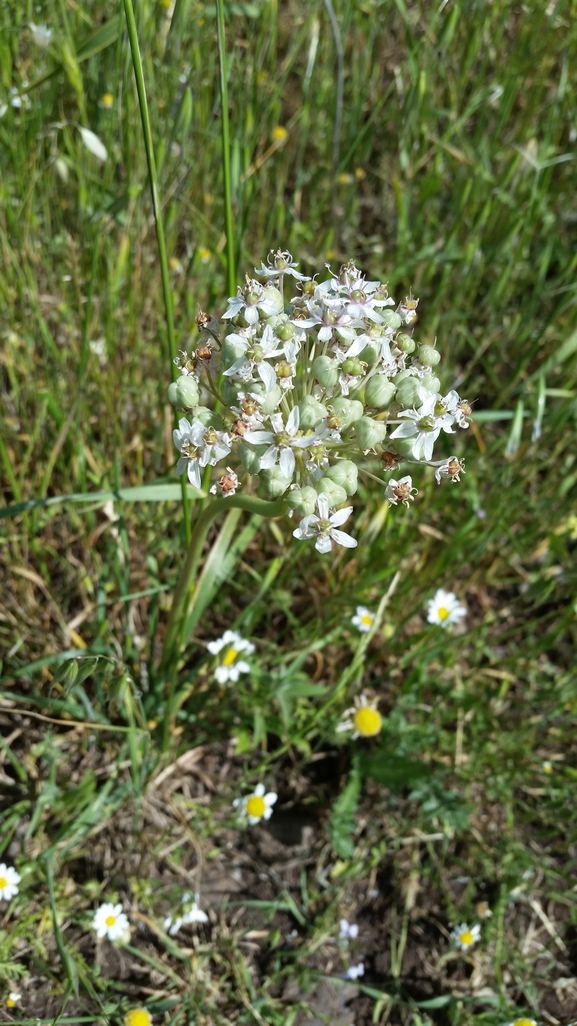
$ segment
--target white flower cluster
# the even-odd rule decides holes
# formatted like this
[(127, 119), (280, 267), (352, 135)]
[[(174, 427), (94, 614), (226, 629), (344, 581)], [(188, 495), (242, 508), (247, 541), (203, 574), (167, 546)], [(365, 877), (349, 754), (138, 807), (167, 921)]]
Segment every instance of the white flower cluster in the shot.
[[(181, 376), (168, 387), (169, 402), (186, 412), (173, 436), (179, 454), (177, 474), (186, 472), (191, 483), (200, 489), (203, 470), (226, 461), (225, 468), (209, 490), (216, 494), (232, 497), (246, 474), (259, 478), (261, 496), (272, 500), (284, 496), (290, 512), (304, 518), (294, 534), (298, 539), (313, 538), (319, 552), (330, 552), (333, 542), (353, 548), (357, 540), (338, 529), (352, 512), (352, 505), (338, 510), (357, 491), (359, 466), (371, 456), (391, 472), (403, 462), (433, 466), (436, 478), (458, 482), (464, 465), (456, 456), (433, 461), (433, 448), (440, 435), (467, 427), (471, 408), (454, 390), (443, 396), (435, 371), (441, 356), (432, 345), (417, 345), (412, 335), (418, 301), (410, 297), (396, 307), (383, 283), (366, 280), (351, 260), (320, 284), (298, 272), (290, 254), (280, 250), (256, 271), (266, 282), (247, 278), (222, 318), (233, 328), (223, 339), (218, 321), (201, 312), (197, 320), (201, 336), (195, 350), (181, 353), (175, 361)], [(408, 506), (417, 491), (409, 475), (382, 481), (388, 502)], [(284, 281), (291, 278), (298, 294), (285, 304)], [(218, 399), (220, 413), (203, 404)]]

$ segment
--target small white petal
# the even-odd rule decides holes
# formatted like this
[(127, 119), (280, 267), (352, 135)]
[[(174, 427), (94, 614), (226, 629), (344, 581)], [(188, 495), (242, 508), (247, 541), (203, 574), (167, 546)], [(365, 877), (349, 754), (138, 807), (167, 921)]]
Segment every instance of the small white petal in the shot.
[(78, 126), (84, 144), (89, 151), (101, 162), (105, 162), (108, 156), (106, 148), (97, 135), (90, 130), (81, 126)]

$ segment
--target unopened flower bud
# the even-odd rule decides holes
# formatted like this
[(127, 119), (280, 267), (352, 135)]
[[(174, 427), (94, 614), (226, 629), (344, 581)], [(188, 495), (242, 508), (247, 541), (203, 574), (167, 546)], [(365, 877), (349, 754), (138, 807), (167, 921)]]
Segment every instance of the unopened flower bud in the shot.
[(359, 420), (355, 421), (354, 425), (356, 436), (359, 446), (363, 450), (367, 450), (371, 449), (377, 444), (383, 441), (386, 436), (387, 428), (383, 422), (378, 422), (367, 416), (363, 416)]
[(317, 424), (327, 416), (327, 408), (320, 402), (310, 395), (305, 395), (298, 404), (300, 416), (300, 428), (303, 430), (313, 429)]
[(395, 340), (395, 344), (400, 348), (402, 352), (408, 355), (412, 354), (416, 348), (416, 344), (413, 338), (409, 335), (405, 333), (399, 333)]
[(347, 494), (344, 488), (337, 484), (330, 477), (323, 477), (314, 482), (318, 494), (324, 493), (327, 497), (328, 501), (330, 507), (339, 506), (343, 504), (347, 498)]
[(316, 490), (310, 486), (306, 486), (302, 488), (294, 488), (288, 492), (286, 498), (289, 508), (293, 510), (301, 516), (308, 516), (314, 514), (318, 496)]
[(348, 496), (350, 496), (356, 493), (358, 484), (358, 469), (356, 464), (350, 460), (340, 460), (328, 468), (325, 473), (325, 479), (329, 478), (335, 483), (342, 487)]
[(378, 374), (368, 380), (365, 391), (365, 401), (367, 405), (379, 409), (383, 409), (389, 406), (396, 392), (396, 386), (383, 374)]
[(200, 397), (199, 388), (196, 380), (193, 376), (185, 375), (181, 375), (178, 380), (173, 382), (169, 385), (167, 393), (169, 402), (177, 409), (186, 410), (190, 410), (198, 406)]
[(329, 389), (333, 388), (336, 384), (338, 379), (338, 366), (336, 361), (326, 356), (320, 356), (315, 358), (312, 364), (312, 369), (314, 376), (323, 387)]
[(348, 429), (354, 421), (358, 420), (362, 417), (364, 408), (362, 403), (358, 400), (351, 400), (344, 397), (340, 397), (331, 402), (331, 410), (341, 419), (342, 425), (342, 430)]
[(420, 345), (418, 352), (418, 357), (421, 363), (430, 367), (434, 367), (438, 365), (441, 359), (441, 355), (434, 347), (427, 345)]

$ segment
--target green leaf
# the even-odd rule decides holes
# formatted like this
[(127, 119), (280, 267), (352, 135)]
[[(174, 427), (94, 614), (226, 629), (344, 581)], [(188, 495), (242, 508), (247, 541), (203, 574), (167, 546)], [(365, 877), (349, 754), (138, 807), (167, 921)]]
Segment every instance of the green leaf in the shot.
[(360, 757), (360, 770), (363, 776), (369, 776), (393, 791), (397, 791), (406, 786), (410, 786), (430, 774), (430, 766), (404, 756), (389, 754), (385, 751), (378, 751), (373, 753), (362, 753)]
[(452, 995), (443, 995), (435, 998), (420, 1002), (416, 1002), (417, 1007), (425, 1009), (435, 1009), (445, 1007), (453, 1001)]
[[(18, 515), (32, 509), (70, 503), (90, 502), (93, 508), (97, 508), (109, 501), (145, 502), (178, 501), (182, 499), (182, 490), (180, 485), (172, 484), (150, 484), (118, 489), (114, 491), (107, 491), (88, 493), (75, 493), (68, 495), (51, 497), (44, 499), (30, 500), (14, 504), (0, 509), (0, 519)], [(189, 498), (194, 500), (204, 497), (204, 493), (189, 485), (187, 491)]]
[(335, 801), (328, 826), (332, 847), (336, 854), (341, 858), (352, 858), (354, 854), (354, 845), (353, 836), (356, 828), (355, 815), (360, 794), (362, 778), (360, 770), (356, 762), (351, 770), (348, 782), (340, 796)]

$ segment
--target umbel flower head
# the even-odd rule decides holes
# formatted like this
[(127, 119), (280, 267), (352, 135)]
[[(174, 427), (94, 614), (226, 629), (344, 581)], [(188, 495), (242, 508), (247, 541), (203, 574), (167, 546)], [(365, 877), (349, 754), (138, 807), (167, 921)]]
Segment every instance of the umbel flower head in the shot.
[[(433, 345), (417, 343), (413, 336), (419, 302), (410, 295), (396, 305), (383, 282), (367, 279), (351, 260), (320, 282), (303, 274), (290, 253), (279, 249), (255, 270), (260, 279), (247, 277), (222, 316), (223, 327), (214, 317), (200, 311), (197, 321), (200, 336), (191, 350), (181, 352), (175, 361), (180, 376), (168, 386), (169, 401), (183, 413), (173, 437), (179, 455), (176, 470), (199, 489), (209, 467), (216, 468), (210, 491), (225, 499), (242, 490), (250, 476), (257, 480), (259, 496), (271, 500), (285, 499), (290, 515), (302, 518), (294, 538), (314, 541), (317, 551), (328, 554), (335, 544), (353, 548), (358, 543), (352, 535), (339, 530), (354, 510), (349, 501), (357, 492), (359, 472), (371, 464), (387, 466), (389, 475), (402, 464), (431, 466), (438, 481), (458, 482), (463, 463), (454, 455), (433, 460), (434, 448), (446, 434), (455, 438), (458, 429), (467, 427), (471, 406), (453, 390), (443, 395), (437, 371), (441, 355)], [(392, 505), (408, 507), (417, 491), (409, 474), (382, 478), (384, 494)]]
[(18, 887), (21, 877), (13, 867), (8, 867), (4, 862), (0, 866), (0, 900), (9, 900), (18, 893)]

